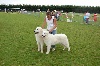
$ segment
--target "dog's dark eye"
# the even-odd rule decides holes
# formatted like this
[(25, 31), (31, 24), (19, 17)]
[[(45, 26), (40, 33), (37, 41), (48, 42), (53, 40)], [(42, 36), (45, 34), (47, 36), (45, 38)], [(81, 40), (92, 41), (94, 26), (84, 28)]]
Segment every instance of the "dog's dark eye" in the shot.
[(38, 30), (38, 29), (37, 28), (37, 30)]

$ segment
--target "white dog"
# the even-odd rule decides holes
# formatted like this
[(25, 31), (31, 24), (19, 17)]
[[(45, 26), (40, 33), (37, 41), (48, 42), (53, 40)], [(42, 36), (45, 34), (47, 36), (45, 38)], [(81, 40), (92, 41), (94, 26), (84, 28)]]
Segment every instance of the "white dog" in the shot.
[(64, 48), (68, 48), (68, 51), (70, 51), (69, 42), (67, 36), (64, 34), (58, 34), (52, 35), (54, 34), (49, 34), (49, 32), (47, 31), (43, 31), (42, 37), (43, 37), (44, 42), (47, 46), (47, 50), (46, 54), (49, 54), (51, 46), (52, 45), (59, 44), (59, 43), (63, 45), (64, 47), (63, 51), (64, 50), (66, 49)]
[(34, 31), (36, 39), (38, 46), (38, 51), (42, 50), (41, 51), (42, 54), (43, 52), (43, 44), (44, 44), (42, 35), (43, 31), (48, 31), (45, 29), (40, 28), (42, 27), (37, 27)]

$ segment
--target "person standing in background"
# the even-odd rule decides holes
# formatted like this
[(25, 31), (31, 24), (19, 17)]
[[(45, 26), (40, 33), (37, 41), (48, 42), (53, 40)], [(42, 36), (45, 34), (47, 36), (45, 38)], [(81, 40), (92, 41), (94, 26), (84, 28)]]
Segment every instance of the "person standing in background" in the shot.
[(94, 19), (93, 17), (95, 23), (97, 20), (97, 13), (94, 13)]
[(86, 15), (86, 24), (90, 24), (89, 23), (90, 14), (87, 10)]

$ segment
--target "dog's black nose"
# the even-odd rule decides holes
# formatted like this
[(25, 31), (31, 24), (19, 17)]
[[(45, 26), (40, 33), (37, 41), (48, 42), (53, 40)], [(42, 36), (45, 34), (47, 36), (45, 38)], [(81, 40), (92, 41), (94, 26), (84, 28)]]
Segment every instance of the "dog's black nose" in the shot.
[(42, 36), (43, 36), (43, 35), (42, 34)]
[(44, 35), (43, 37), (45, 37)]

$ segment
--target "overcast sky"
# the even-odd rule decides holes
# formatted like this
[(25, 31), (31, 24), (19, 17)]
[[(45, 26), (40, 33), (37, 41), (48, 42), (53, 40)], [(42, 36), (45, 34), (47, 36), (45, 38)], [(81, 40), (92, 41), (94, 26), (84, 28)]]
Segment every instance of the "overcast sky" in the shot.
[(37, 5), (72, 5), (85, 6), (100, 6), (99, 2), (100, 3), (99, 1), (100, 1), (100, 0), (4, 0), (0, 0), (0, 4), (16, 4), (14, 5), (19, 4), (24, 4)]

